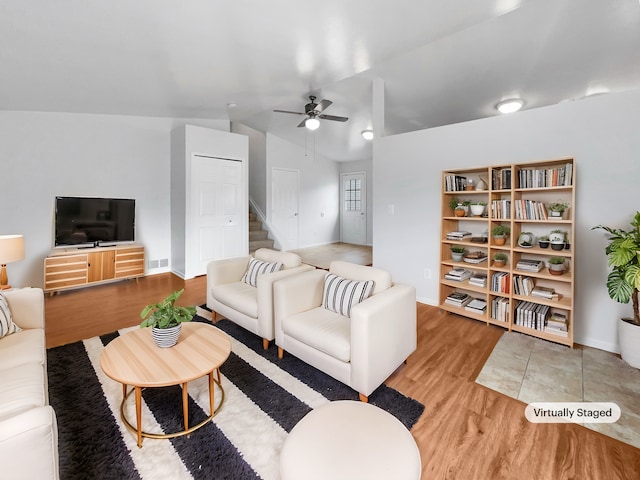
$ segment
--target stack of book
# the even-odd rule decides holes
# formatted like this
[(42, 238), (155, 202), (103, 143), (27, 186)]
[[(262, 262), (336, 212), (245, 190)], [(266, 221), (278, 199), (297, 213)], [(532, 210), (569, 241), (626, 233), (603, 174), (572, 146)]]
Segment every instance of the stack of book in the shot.
[(510, 274), (505, 272), (497, 272), (492, 275), (491, 286), (491, 291), (503, 293), (510, 293)]
[(552, 288), (540, 286), (535, 286), (531, 291), (531, 295), (538, 297), (556, 301), (559, 300), (559, 294), (555, 293), (555, 290)]
[(537, 272), (541, 271), (544, 266), (544, 262), (540, 260), (528, 259), (522, 259), (516, 264), (516, 269), (526, 271)]
[(487, 306), (487, 302), (485, 300), (474, 298), (465, 306), (465, 310), (475, 313), (480, 314), (484, 314), (486, 310)]
[(533, 278), (521, 275), (514, 275), (514, 293), (518, 295), (532, 295), (535, 288), (535, 282)]
[(468, 279), (472, 276), (472, 271), (462, 268), (454, 268), (445, 275), (445, 279), (461, 282)]
[(502, 297), (496, 297), (492, 299), (491, 318), (503, 322), (509, 322), (509, 299)]
[(469, 295), (465, 293), (461, 292), (454, 292), (445, 298), (445, 303), (451, 305), (458, 307), (463, 307), (467, 305), (473, 298)]
[(453, 231), (455, 232), (451, 232), (447, 233), (446, 238), (448, 240), (453, 240), (460, 241), (466, 238), (470, 238), (473, 234), (471, 232), (463, 231)]
[(465, 255), (463, 260), (468, 263), (474, 264), (478, 264), (483, 262), (487, 260), (488, 256), (487, 257), (487, 253), (480, 251), (472, 251), (474, 252), (470, 252)]
[(544, 331), (547, 323), (547, 319), (549, 315), (549, 306), (539, 304), (532, 302), (520, 302), (515, 309), (515, 324), (529, 328), (535, 329), (540, 331)]
[(568, 323), (566, 315), (560, 313), (554, 312), (548, 319), (544, 331), (550, 333), (564, 337), (568, 337)]
[(470, 278), (469, 280), (469, 284), (481, 287), (486, 287), (487, 283), (487, 274), (478, 272), (474, 272)]
[(467, 179), (465, 176), (450, 174), (445, 176), (445, 191), (462, 191), (466, 189), (467, 183)]

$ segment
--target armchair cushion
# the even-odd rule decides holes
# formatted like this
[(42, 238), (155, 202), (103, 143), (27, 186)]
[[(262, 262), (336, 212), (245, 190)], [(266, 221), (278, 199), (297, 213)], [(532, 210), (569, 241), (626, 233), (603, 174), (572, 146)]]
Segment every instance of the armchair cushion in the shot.
[(14, 323), (12, 318), (11, 311), (3, 293), (0, 290), (0, 338), (13, 333), (20, 331), (20, 327)]
[(346, 317), (350, 317), (351, 309), (353, 306), (363, 301), (369, 297), (374, 287), (374, 281), (370, 280), (366, 281), (361, 281), (351, 280), (328, 272), (325, 277), (322, 305), (325, 308)]
[(245, 282), (240, 281), (219, 285), (213, 288), (213, 294), (218, 301), (234, 310), (239, 312), (252, 318), (258, 318), (258, 299), (256, 287), (252, 286)]
[(289, 336), (309, 346), (344, 362), (349, 362), (351, 358), (351, 339), (350, 322), (347, 317), (323, 308), (316, 308), (285, 318), (282, 324), (282, 330)]
[(273, 273), (279, 271), (283, 268), (283, 263), (279, 262), (269, 262), (256, 259), (257, 258), (250, 257), (248, 267), (246, 272), (242, 278), (242, 281), (254, 287), (257, 287), (257, 280), (258, 276), (268, 273)]

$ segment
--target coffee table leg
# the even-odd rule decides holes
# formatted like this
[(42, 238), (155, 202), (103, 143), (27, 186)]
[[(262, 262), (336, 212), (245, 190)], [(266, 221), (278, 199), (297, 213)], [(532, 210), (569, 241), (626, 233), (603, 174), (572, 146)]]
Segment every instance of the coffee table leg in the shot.
[(141, 448), (142, 444), (142, 436), (141, 413), (141, 396), (142, 388), (138, 386), (135, 386), (135, 400), (136, 404), (137, 438), (138, 447)]
[(209, 383), (210, 403), (210, 416), (214, 416), (214, 372), (212, 371), (209, 375)]
[(182, 395), (183, 405), (184, 429), (185, 431), (189, 429), (188, 422), (188, 394), (187, 383), (183, 383), (185, 384), (182, 384)]

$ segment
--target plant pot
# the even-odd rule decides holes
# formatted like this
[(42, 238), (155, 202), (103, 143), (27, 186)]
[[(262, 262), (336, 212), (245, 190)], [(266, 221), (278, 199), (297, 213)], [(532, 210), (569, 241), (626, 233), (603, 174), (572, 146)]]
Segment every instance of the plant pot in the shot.
[(173, 346), (176, 344), (181, 331), (181, 324), (176, 325), (178, 326), (163, 329), (152, 327), (152, 335), (155, 343), (158, 347), (163, 348), (168, 348)]
[(548, 267), (549, 273), (553, 275), (562, 275), (564, 274), (566, 269), (565, 264), (549, 264)]
[(473, 205), (473, 203), (470, 207), (471, 213), (472, 215), (477, 216), (482, 216), (484, 212), (485, 209), (485, 205)]
[(454, 211), (454, 215), (457, 217), (464, 217), (465, 215), (465, 210), (462, 208), (456, 208)]
[(557, 243), (565, 244), (564, 243), (564, 233), (558, 232), (551, 232), (549, 235), (549, 240), (552, 244)]
[(506, 265), (506, 261), (500, 260), (494, 260), (494, 266), (500, 268), (505, 266)]
[(549, 214), (549, 216), (554, 218), (559, 219), (563, 217), (563, 212), (555, 211), (550, 211)]
[(454, 261), (459, 262), (463, 260), (463, 257), (464, 253), (458, 253), (452, 252), (451, 254), (453, 262)]
[(545, 249), (549, 247), (550, 243), (549, 241), (539, 241), (539, 247)]
[(638, 349), (638, 345), (640, 345), (640, 326), (633, 324), (630, 319), (622, 318), (618, 320), (618, 333), (622, 359), (632, 367), (640, 369), (640, 349)]
[(553, 243), (553, 241), (550, 245), (553, 250), (558, 251), (562, 250), (566, 247), (565, 246), (564, 242), (560, 243)]
[(506, 241), (506, 236), (502, 235), (503, 236), (493, 236), (493, 243), (496, 245), (500, 246), (505, 245)]
[(569, 250), (570, 248), (570, 243), (568, 242), (566, 242), (564, 246), (565, 251), (566, 250)]

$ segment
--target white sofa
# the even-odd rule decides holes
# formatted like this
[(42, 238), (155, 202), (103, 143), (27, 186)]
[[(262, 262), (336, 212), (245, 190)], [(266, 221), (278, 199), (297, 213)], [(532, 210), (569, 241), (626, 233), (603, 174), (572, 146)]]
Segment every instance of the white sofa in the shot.
[(54, 410), (48, 403), (48, 389), (46, 363), (46, 350), (44, 324), (44, 300), (43, 291), (37, 287), (4, 291), (14, 324), (19, 326), (22, 330), (0, 338), (0, 476), (11, 480), (22, 479), (59, 479), (58, 461), (57, 426)]
[(328, 272), (347, 279), (359, 281), (374, 280), (374, 287), (370, 297), (352, 307), (350, 315), (346, 316), (323, 307), (323, 299), (326, 271), (318, 270), (306, 272), (280, 280), (274, 284), (275, 326), (275, 339), (280, 359), (286, 351), (359, 392), (361, 401), (368, 401), (368, 396), (386, 380), (415, 350), (417, 345), (416, 300), (415, 287), (393, 283), (390, 274), (384, 270), (338, 261), (333, 261)]
[(273, 298), (273, 283), (291, 275), (314, 269), (314, 267), (302, 263), (301, 258), (296, 254), (261, 248), (254, 253), (254, 259), (272, 263), (279, 262), (283, 264), (282, 270), (272, 273), (266, 273), (257, 277), (257, 285), (253, 287), (242, 280), (250, 261), (250, 256), (237, 257), (228, 259), (216, 260), (209, 263), (207, 269), (207, 307), (251, 332), (263, 338), (263, 347), (267, 349), (270, 341), (274, 339)]

